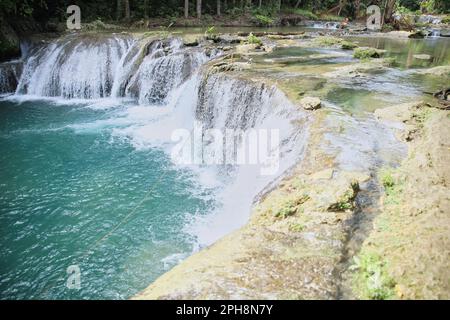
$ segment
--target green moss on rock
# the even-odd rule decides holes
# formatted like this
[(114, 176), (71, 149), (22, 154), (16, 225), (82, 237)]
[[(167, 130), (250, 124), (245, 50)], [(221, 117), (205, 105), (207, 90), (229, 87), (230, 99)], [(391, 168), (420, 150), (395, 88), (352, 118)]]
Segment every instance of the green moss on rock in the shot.
[(360, 48), (356, 48), (354, 51), (354, 58), (360, 59), (363, 60), (373, 58), (380, 58), (383, 56), (384, 52), (385, 51), (374, 48), (366, 47), (362, 47)]

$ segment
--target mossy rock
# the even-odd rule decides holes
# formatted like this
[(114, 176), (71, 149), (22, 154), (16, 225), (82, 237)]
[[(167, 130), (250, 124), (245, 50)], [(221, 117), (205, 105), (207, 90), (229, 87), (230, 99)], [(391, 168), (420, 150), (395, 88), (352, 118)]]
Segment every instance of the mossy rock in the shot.
[(374, 48), (368, 47), (359, 47), (361, 48), (356, 48), (354, 51), (353, 57), (361, 60), (373, 58), (380, 58), (383, 56), (385, 51)]
[(424, 30), (419, 30), (409, 35), (408, 38), (419, 39), (426, 37), (428, 34), (428, 32)]
[(341, 44), (341, 48), (345, 50), (352, 50), (358, 47), (359, 46), (354, 43), (349, 41), (342, 41)]
[(314, 40), (315, 44), (326, 47), (331, 46), (336, 46), (342, 44), (343, 40), (343, 39), (331, 36), (322, 36), (315, 39)]

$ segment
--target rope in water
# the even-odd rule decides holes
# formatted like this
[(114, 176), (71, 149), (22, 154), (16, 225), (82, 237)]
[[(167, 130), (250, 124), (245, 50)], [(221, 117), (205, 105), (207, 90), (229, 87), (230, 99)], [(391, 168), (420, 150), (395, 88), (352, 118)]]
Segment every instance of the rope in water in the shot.
[[(158, 178), (155, 183), (152, 184), (142, 199), (124, 218), (109, 231), (104, 235), (96, 241), (89, 248), (84, 251), (79, 260), (83, 260), (88, 257), (89, 257), (95, 248), (103, 241), (109, 237), (119, 228), (132, 216), (136, 213), (137, 209), (146, 201), (149, 199), (151, 194), (159, 184), (166, 175), (168, 171), (164, 170)], [(58, 278), (45, 287), (42, 294), (46, 295), (50, 289), (56, 287), (59, 280), (64, 280), (64, 278)], [(188, 141), (187, 139), (183, 142), (182, 146), (183, 148)]]

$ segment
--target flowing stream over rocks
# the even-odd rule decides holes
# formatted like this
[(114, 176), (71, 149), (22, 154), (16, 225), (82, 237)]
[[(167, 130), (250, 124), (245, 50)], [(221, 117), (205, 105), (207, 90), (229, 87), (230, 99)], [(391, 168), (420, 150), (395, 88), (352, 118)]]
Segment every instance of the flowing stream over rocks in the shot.
[[(374, 68), (351, 73), (339, 71), (358, 62), (345, 50), (302, 47), (297, 39), (281, 43), (271, 40), (277, 48), (273, 52), (244, 59), (237, 57), (237, 62), (252, 67), (222, 72), (214, 69), (214, 63), (224, 57), (224, 47), (204, 42), (197, 46), (185, 46), (182, 37), (161, 39), (139, 35), (106, 34), (102, 35), (70, 35), (28, 47), (22, 60), (0, 63), (0, 90), (4, 115), (10, 122), (0, 126), (1, 148), (23, 147), (3, 157), (1, 215), (5, 239), (0, 251), (5, 261), (2, 265), (1, 297), (64, 298), (128, 298), (144, 288), (150, 282), (193, 253), (246, 224), (254, 202), (267, 193), (304, 158), (314, 115), (300, 108), (291, 96), (312, 95), (320, 97), (326, 113), (324, 139), (318, 146), (336, 158), (335, 169), (359, 172), (374, 176), (379, 167), (387, 164), (396, 165), (405, 154), (405, 147), (395, 139), (392, 128), (375, 120), (371, 111), (388, 103), (411, 101), (442, 82), (432, 76), (428, 82), (413, 69), (423, 67), (425, 62), (408, 61), (402, 68)], [(358, 214), (352, 221), (345, 244), (345, 270), (372, 219)], [(61, 286), (67, 266), (78, 263), (87, 273), (87, 285), (76, 293)], [(360, 212), (375, 212), (378, 187), (372, 179), (364, 185), (358, 199)], [(58, 148), (65, 151), (70, 171), (63, 162), (54, 165), (59, 174), (46, 191), (46, 180), (53, 175), (43, 169), (46, 157), (59, 158)], [(49, 221), (34, 228), (31, 222), (45, 211), (57, 220), (54, 224)], [(74, 197), (67, 203), (52, 203), (60, 188)], [(385, 46), (389, 54), (400, 55), (395, 44), (386, 41), (376, 45)], [(448, 61), (448, 55), (437, 55), (427, 66), (439, 65)], [(92, 224), (85, 228), (83, 221), (58, 221), (62, 216), (75, 217), (79, 216)], [(28, 190), (34, 190), (27, 206), (22, 208), (21, 199)], [(65, 149), (72, 144), (77, 148), (81, 138), (91, 142), (71, 152)], [(96, 164), (106, 167), (104, 176), (95, 176)], [(100, 186), (108, 188), (108, 183), (115, 187), (105, 199)], [(28, 254), (27, 258), (20, 257), (15, 248), (18, 244)], [(445, 48), (449, 43), (440, 42), (424, 48)], [(79, 167), (83, 153), (87, 151), (86, 168)], [(20, 110), (30, 110), (31, 120), (19, 114)], [(335, 295), (346, 298), (346, 288)], [(252, 149), (252, 140), (264, 151)], [(34, 148), (41, 150), (38, 154), (26, 154)], [(67, 244), (68, 239), (79, 241), (79, 245)], [(35, 180), (27, 181), (28, 176), (19, 172), (28, 172)], [(101, 156), (97, 157), (88, 150), (98, 150)], [(25, 163), (27, 157), (34, 160), (35, 164)], [(360, 38), (361, 44), (374, 39)], [(30, 283), (29, 289), (24, 289), (23, 282)], [(147, 170), (152, 179), (145, 180)], [(86, 189), (82, 198), (75, 197)], [(68, 181), (68, 191), (62, 187)], [(24, 157), (15, 158), (23, 151)], [(130, 200), (127, 192), (134, 193)]]

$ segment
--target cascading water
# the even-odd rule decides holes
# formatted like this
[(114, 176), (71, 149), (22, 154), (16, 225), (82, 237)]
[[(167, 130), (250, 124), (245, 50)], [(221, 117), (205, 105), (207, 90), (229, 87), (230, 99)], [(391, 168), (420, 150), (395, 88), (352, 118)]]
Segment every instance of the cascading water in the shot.
[[(223, 74), (211, 74), (205, 73), (200, 83), (198, 90), (198, 101), (195, 113), (196, 122), (194, 126), (200, 126), (204, 133), (194, 136), (194, 144), (202, 146), (200, 153), (194, 154), (195, 160), (200, 163), (211, 161), (222, 164), (216, 167), (216, 173), (224, 183), (219, 194), (222, 204), (217, 210), (206, 216), (196, 216), (192, 223), (186, 229), (196, 236), (200, 245), (209, 245), (225, 234), (243, 225), (247, 220), (255, 196), (279, 177), (302, 156), (307, 134), (305, 126), (294, 125), (306, 116), (299, 110), (276, 88), (262, 83)], [(208, 129), (218, 130), (224, 135), (219, 135), (219, 143), (224, 136), (223, 148), (218, 151), (216, 143), (211, 144), (211, 138), (208, 134)], [(243, 152), (243, 162), (239, 162), (238, 155), (239, 151)], [(259, 159), (252, 163), (251, 157)], [(226, 134), (231, 129), (231, 135)], [(199, 129), (194, 127), (194, 131)]]
[(319, 29), (338, 29), (338, 28), (340, 24), (339, 22), (315, 22), (312, 24), (312, 28)]
[(94, 38), (88, 37), (70, 37), (64, 38), (37, 49), (35, 53), (31, 54), (24, 66), (24, 70), (20, 81), (18, 85), (16, 93), (45, 97), (54, 97), (88, 99), (102, 98), (110, 95), (117, 66), (120, 59), (129, 47), (132, 40), (130, 38), (117, 36), (113, 37)]
[[(292, 122), (305, 116), (275, 87), (227, 73), (212, 73), (206, 62), (221, 53), (214, 48), (184, 47), (179, 39), (137, 39), (123, 34), (96, 38), (89, 36), (77, 38), (71, 36), (27, 50), (22, 74), (14, 73), (17, 84), (16, 94), (11, 99), (29, 96), (33, 99), (56, 96), (57, 107), (50, 105), (31, 106), (30, 116), (38, 116), (36, 127), (17, 130), (16, 134), (6, 136), (11, 139), (18, 138), (17, 146), (31, 142), (38, 137), (51, 137), (50, 142), (43, 138), (39, 148), (25, 148), (37, 167), (45, 156), (56, 161), (51, 168), (43, 161), (42, 166), (17, 172), (34, 172), (36, 183), (42, 186), (50, 182), (51, 190), (24, 208), (16, 209), (24, 213), (24, 222), (39, 216), (34, 232), (11, 220), (1, 221), (21, 234), (17, 239), (13, 233), (5, 243), (13, 243), (22, 237), (40, 237), (43, 249), (51, 250), (70, 236), (77, 240), (56, 253), (41, 252), (53, 258), (34, 266), (31, 254), (25, 261), (6, 255), (8, 265), (15, 266), (4, 272), (10, 280), (4, 293), (14, 296), (16, 292), (24, 292), (18, 279), (37, 278), (44, 269), (56, 274), (67, 267), (66, 263), (79, 262), (79, 255), (103, 234), (107, 233), (131, 210), (143, 214), (130, 220), (130, 226), (118, 228), (111, 239), (106, 239), (86, 263), (92, 272), (78, 297), (126, 297), (181, 259), (200, 247), (208, 244), (246, 223), (254, 197), (293, 164), (301, 155), (307, 129)], [(265, 140), (267, 157), (255, 163), (219, 163), (212, 165), (207, 162), (218, 154), (210, 137), (200, 129), (234, 130), (239, 133), (232, 146), (224, 141), (223, 155), (236, 154), (236, 146), (246, 146), (253, 129), (259, 143)], [(177, 129), (185, 129), (192, 137), (191, 144), (200, 150), (190, 162), (178, 163), (171, 153), (177, 142), (172, 139)], [(73, 293), (54, 289), (43, 280), (31, 287), (28, 297), (72, 297)], [(99, 293), (96, 288), (104, 286), (103, 280), (109, 280), (114, 272), (116, 291)], [(13, 193), (6, 191), (0, 200), (8, 204), (4, 208), (21, 204)], [(149, 185), (148, 179), (155, 188), (146, 201), (135, 209)], [(96, 99), (83, 107), (70, 105), (70, 99)], [(9, 163), (28, 161), (27, 156), (16, 159), (0, 159)], [(48, 118), (53, 119), (46, 130), (40, 123)], [(122, 99), (103, 99), (108, 103), (102, 106), (98, 98), (126, 98)], [(260, 173), (275, 163), (269, 175)], [(30, 271), (25, 277), (20, 271), (22, 267)], [(4, 185), (14, 185), (16, 178), (11, 175), (12, 180)], [(74, 230), (66, 226), (66, 214)], [(53, 154), (52, 146), (62, 142)], [(119, 272), (122, 268), (131, 269), (130, 273)], [(30, 135), (30, 139), (20, 139), (20, 135)], [(269, 130), (284, 129), (273, 135)], [(7, 153), (8, 157), (25, 151)], [(9, 92), (16, 83), (8, 83)], [(38, 118), (42, 112), (47, 112), (43, 119)], [(111, 108), (108, 100), (114, 100)], [(35, 212), (29, 208), (41, 208)], [(84, 167), (76, 169), (81, 162)]]
[[(173, 89), (177, 87), (190, 76), (204, 63), (209, 59), (209, 54), (203, 50), (183, 48), (182, 40), (176, 39), (171, 41), (154, 41), (147, 47), (149, 52), (143, 59), (135, 73), (133, 74), (125, 88), (125, 95), (130, 97), (137, 98), (140, 104), (155, 104), (162, 103)], [(134, 64), (133, 60), (128, 64)]]
[(22, 70), (22, 61), (10, 61), (12, 62), (0, 63), (0, 94), (11, 93), (15, 91), (19, 81)]

